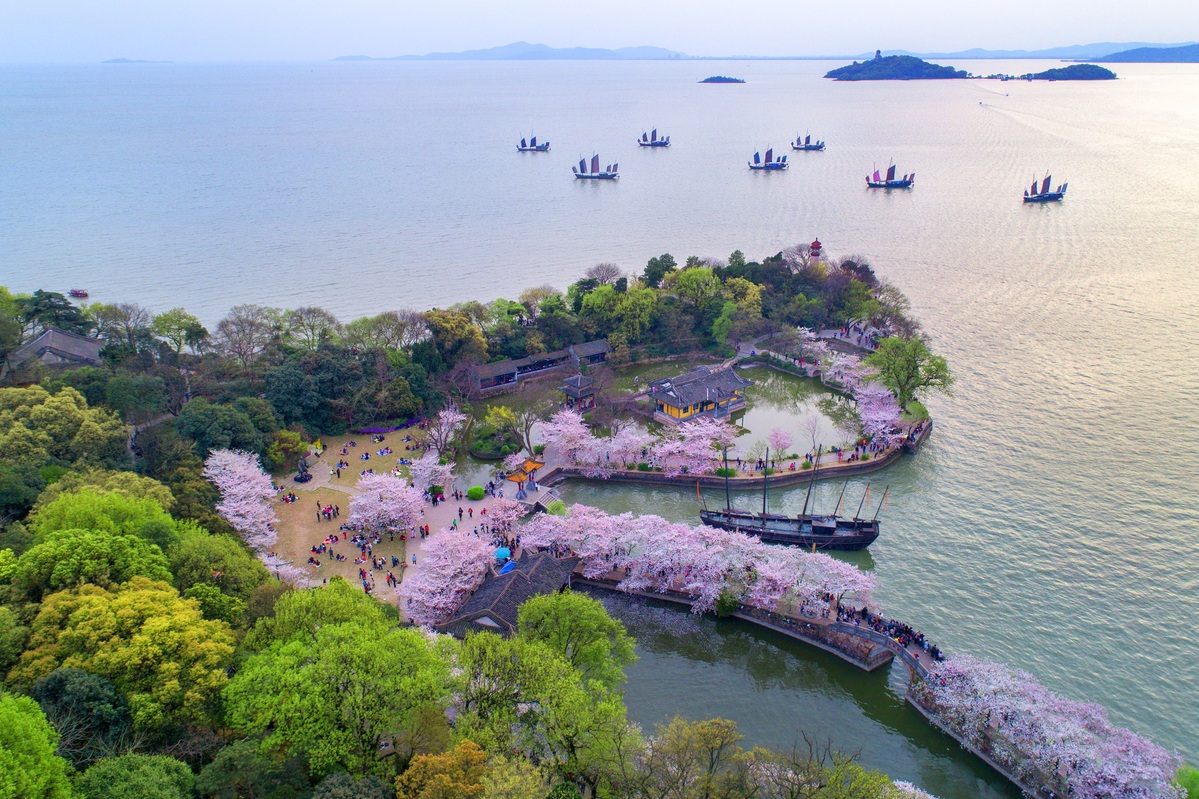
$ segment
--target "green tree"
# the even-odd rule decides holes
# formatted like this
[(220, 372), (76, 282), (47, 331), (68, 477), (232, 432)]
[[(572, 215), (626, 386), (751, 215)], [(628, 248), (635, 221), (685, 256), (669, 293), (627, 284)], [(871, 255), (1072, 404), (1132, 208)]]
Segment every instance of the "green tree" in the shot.
[(119, 535), (144, 535), (144, 528), (159, 523), (174, 531), (176, 523), (157, 501), (148, 496), (136, 497), (113, 491), (105, 491), (94, 488), (84, 488), (70, 493), (62, 493), (52, 501), (38, 508), (31, 518), (30, 526), (36, 536), (43, 537), (54, 531), (71, 529), (100, 530)]
[(194, 794), (195, 778), (190, 768), (184, 763), (171, 757), (133, 753), (99, 761), (76, 781), (76, 788), (82, 799), (191, 799)]
[(166, 511), (171, 511), (175, 503), (175, 499), (169, 488), (159, 481), (152, 478), (127, 471), (116, 471), (101, 469), (90, 469), (81, 471), (73, 471), (65, 473), (46, 488), (38, 497), (38, 506), (45, 506), (64, 494), (75, 493), (88, 489), (94, 489), (102, 493), (116, 493), (131, 498), (149, 498), (155, 500)]
[(211, 762), (203, 768), (196, 780), (196, 792), (207, 799), (301, 799), (308, 796), (310, 788), (303, 762), (297, 758), (279, 759), (262, 756), (258, 741), (254, 739), (242, 739), (222, 748)]
[(425, 320), (432, 334), (433, 341), (442, 359), (447, 364), (452, 366), (461, 363), (481, 362), (487, 359), (487, 346), (482, 330), (470, 314), (461, 310), (433, 310), (425, 313)]
[(202, 723), (209, 718), (212, 703), (228, 680), (225, 671), (233, 655), (233, 637), (227, 623), (203, 619), (198, 603), (181, 598), (169, 584), (136, 577), (110, 591), (86, 584), (76, 590), (47, 595), (34, 622), (27, 650), (7, 678), (11, 685), (29, 685), (61, 666), (82, 668), (108, 678), (128, 698), (135, 727), (157, 732), (175, 724)]
[(309, 452), (311, 447), (298, 433), (288, 430), (280, 430), (274, 434), (273, 440), (268, 449), (268, 456), (274, 464), (290, 468), (297, 464), (300, 456)]
[(883, 382), (895, 392), (900, 407), (905, 408), (914, 400), (918, 398), (917, 394), (921, 389), (930, 388), (951, 395), (955, 380), (944, 357), (933, 355), (922, 340), (916, 339), (907, 340), (889, 337), (880, 342), (875, 352), (867, 357), (866, 362), (878, 370)]
[(501, 755), (494, 755), (488, 758), (486, 771), (481, 778), (482, 799), (547, 799), (550, 789), (544, 772), (527, 759), (517, 756), (507, 758)]
[[(29, 629), (22, 624), (16, 613), (9, 607), (0, 604), (0, 674), (5, 673), (17, 662), (25, 648), (29, 635)], [(0, 550), (0, 557), (3, 553), (9, 550)], [(5, 569), (0, 564), (0, 573)]]
[(1189, 765), (1184, 765), (1179, 771), (1176, 780), (1178, 784), (1185, 792), (1186, 799), (1199, 799), (1199, 770)]
[(597, 681), (607, 688), (614, 688), (625, 680), (624, 669), (636, 660), (633, 641), (621, 622), (611, 617), (600, 602), (584, 594), (565, 591), (533, 597), (521, 605), (518, 614), (518, 631), (522, 637), (547, 644), (578, 670), (583, 679)]
[(418, 733), (419, 709), (430, 706), (441, 708), (447, 697), (448, 668), (421, 633), (411, 629), (391, 629), (388, 623), (347, 622), (322, 626), (306, 639), (298, 638), (273, 644), (265, 652), (250, 657), (225, 690), (226, 718), (234, 728), (253, 734), (264, 734), (264, 749), (280, 752), (304, 752), (315, 776), (341, 769), (357, 776), (370, 773), (385, 777), (393, 776), (397, 758), (384, 756), (387, 745), (397, 746)]
[(135, 744), (127, 703), (109, 680), (76, 668), (60, 668), (40, 680), (32, 687), (31, 696), (39, 705), (59, 734), (58, 753), (67, 758), (79, 769), (99, 759), (123, 754)]
[(484, 790), (483, 779), (486, 772), (486, 755), (481, 747), (469, 740), (463, 740), (453, 750), (440, 754), (420, 755), (414, 758), (407, 770), (396, 778), (396, 799), (475, 799), (482, 796)]
[(182, 595), (187, 599), (197, 601), (204, 619), (223, 621), (235, 628), (240, 627), (245, 618), (246, 608), (246, 602), (233, 596), (222, 593), (220, 589), (212, 585), (204, 584), (197, 584), (187, 589)]
[(181, 593), (197, 585), (211, 585), (231, 597), (247, 602), (255, 588), (269, 579), (269, 574), (261, 562), (245, 549), (239, 540), (229, 535), (214, 535), (196, 527), (186, 527), (180, 534), (177, 541), (167, 551), (169, 567), (174, 576), (174, 584)]
[(642, 280), (648, 288), (658, 288), (667, 274), (675, 270), (677, 263), (671, 255), (669, 253), (649, 259), (642, 276)]
[(721, 282), (713, 273), (711, 269), (706, 267), (696, 267), (683, 270), (678, 275), (674, 282), (674, 289), (678, 296), (691, 304), (699, 313), (703, 313), (711, 304), (721, 296), (723, 289)]
[(12, 521), (23, 519), (33, 506), (46, 483), (36, 467), (28, 464), (14, 464), (0, 463), (0, 527)]
[(36, 703), (31, 699), (0, 692), (0, 797), (16, 799), (70, 799), (73, 795), (67, 775), (67, 762), (55, 754), (58, 736)]
[(35, 336), (45, 329), (53, 327), (71, 332), (84, 334), (89, 324), (82, 311), (71, 303), (69, 299), (60, 293), (43, 291), (38, 289), (31, 296), (14, 298), (18, 307), (29, 337)]
[(326, 586), (286, 592), (274, 605), (272, 615), (261, 619), (245, 639), (245, 646), (252, 651), (262, 651), (273, 644), (294, 640), (310, 642), (321, 628), (345, 622), (360, 622), (366, 624), (385, 624), (388, 620), (381, 604), (340, 578), (333, 578)]
[(90, 408), (82, 394), (72, 388), (63, 388), (53, 394), (38, 386), (0, 389), (0, 449), (9, 463), (29, 463), (39, 466), (49, 457), (65, 463), (98, 466), (127, 463), (128, 456), (126, 452), (127, 432), (125, 426), (115, 414), (105, 408)]
[(196, 448), (201, 457), (206, 457), (213, 449), (239, 449), (261, 453), (265, 451), (262, 437), (248, 415), (230, 406), (216, 405), (201, 397), (192, 400), (183, 407), (176, 422), (177, 428), (181, 434), (195, 441)]
[(154, 316), (151, 323), (151, 329), (154, 334), (167, 341), (176, 354), (181, 353), (184, 346), (208, 338), (208, 332), (203, 327), (199, 319), (182, 308), (177, 307)]
[(35, 545), (22, 554), (10, 579), (13, 587), (25, 601), (38, 602), (45, 594), (89, 583), (104, 588), (126, 582), (137, 575), (154, 580), (170, 581), (171, 577), (166, 558), (158, 547), (134, 535), (123, 535), (100, 529), (66, 529), (49, 532), (43, 542)]
[(327, 776), (313, 791), (311, 799), (395, 799), (395, 791), (393, 785), (371, 775), (360, 778), (356, 778), (339, 770)]

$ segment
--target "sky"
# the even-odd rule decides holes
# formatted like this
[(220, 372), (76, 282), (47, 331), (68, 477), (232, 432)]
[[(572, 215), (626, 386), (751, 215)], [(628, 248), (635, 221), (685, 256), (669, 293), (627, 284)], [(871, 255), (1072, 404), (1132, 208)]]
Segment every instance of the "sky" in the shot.
[(652, 44), (692, 55), (805, 56), (855, 54), (882, 48), (925, 52), (970, 49), (1029, 49), (1110, 41), (1180, 42), (1199, 39), (1199, 3), (1189, 0), (1006, 0), (1002, 2), (971, 0), (837, 0), (822, 3), (793, 0), (598, 0), (586, 3), (567, 0), (127, 0), (0, 0), (0, 63), (55, 63), (94, 62), (112, 58), (210, 62), (323, 60), (342, 55), (363, 54), (376, 57), (483, 48), (524, 40), (554, 46), (620, 47)]

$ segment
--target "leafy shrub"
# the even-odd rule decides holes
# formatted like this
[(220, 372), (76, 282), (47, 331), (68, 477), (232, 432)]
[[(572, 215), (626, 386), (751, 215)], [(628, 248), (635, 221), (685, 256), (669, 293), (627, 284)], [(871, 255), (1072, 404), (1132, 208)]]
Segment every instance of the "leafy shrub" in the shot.
[(545, 444), (536, 444), (533, 448), (533, 454), (538, 456), (543, 454), (545, 450), (546, 446)]
[(803, 470), (810, 470), (813, 466), (812, 461), (808, 460), (804, 460), (799, 467)]
[(565, 516), (567, 508), (566, 504), (560, 500), (555, 500), (547, 505), (547, 512), (552, 515)]
[(468, 489), (467, 494), (467, 499), (474, 501), (482, 500), (485, 494), (483, 487), (475, 485)]
[(736, 469), (731, 467), (725, 468), (726, 467), (716, 468), (715, 474), (719, 477), (732, 477), (736, 475)]
[(637, 470), (644, 472), (648, 472), (652, 470), (649, 464), (645, 462), (637, 463)]
[(722, 617), (726, 617), (740, 609), (741, 604), (737, 598), (730, 592), (726, 589), (723, 589), (715, 604), (715, 611), (717, 616)]
[(866, 462), (864, 461), (869, 461), (871, 457), (869, 453), (863, 453), (861, 457), (861, 461)]

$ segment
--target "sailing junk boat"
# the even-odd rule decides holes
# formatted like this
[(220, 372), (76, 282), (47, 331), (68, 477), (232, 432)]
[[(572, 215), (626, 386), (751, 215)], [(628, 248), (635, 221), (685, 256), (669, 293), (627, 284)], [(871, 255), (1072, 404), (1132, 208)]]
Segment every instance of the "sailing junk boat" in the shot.
[(896, 179), (896, 168), (893, 164), (888, 167), (885, 178), (882, 177), (877, 169), (874, 170), (873, 175), (866, 178), (867, 186), (873, 188), (910, 188), (914, 185), (915, 173), (906, 174), (901, 178)]
[(840, 516), (841, 504), (845, 491), (843, 487), (836, 511), (832, 514), (807, 513), (819, 459), (819, 451), (801, 514), (795, 517), (768, 513), (766, 506), (766, 476), (763, 474), (763, 509), (761, 514), (732, 508), (728, 482), (727, 451), (725, 457), (726, 508), (718, 510), (700, 509), (701, 522), (706, 525), (758, 537), (763, 543), (796, 546), (819, 550), (855, 551), (865, 549), (878, 538), (880, 531), (878, 515), (885, 503), (889, 489), (885, 490), (872, 519), (859, 517), (869, 495), (868, 485), (853, 518)]
[(1035, 176), (1031, 188), (1024, 191), (1023, 202), (1028, 203), (1044, 203), (1062, 200), (1069, 184), (1064, 182), (1051, 192), (1051, 175), (1047, 174), (1039, 188)]
[(762, 170), (771, 171), (784, 170), (788, 167), (786, 154), (782, 156), (777, 160), (773, 158), (773, 149), (771, 148), (766, 150), (764, 158), (756, 151), (753, 156), (753, 160), (748, 163), (750, 170)]
[(548, 152), (550, 147), (550, 142), (546, 141), (539, 144), (535, 135), (527, 141), (522, 137), (518, 146), (518, 151), (523, 152)]
[(644, 131), (637, 144), (642, 147), (653, 147), (658, 148), (670, 146), (670, 137), (666, 136), (658, 138), (656, 127), (647, 135)]
[(823, 151), (825, 148), (825, 142), (822, 141), (812, 142), (810, 135), (806, 135), (801, 139), (797, 134), (797, 139), (791, 144), (792, 150), (803, 151)]
[(585, 159), (581, 159), (577, 167), (572, 167), (572, 171), (576, 179), (614, 180), (618, 178), (618, 163), (610, 164), (601, 170), (600, 165), (599, 156), (596, 154), (592, 156), (590, 164), (590, 170), (588, 170), (588, 165)]

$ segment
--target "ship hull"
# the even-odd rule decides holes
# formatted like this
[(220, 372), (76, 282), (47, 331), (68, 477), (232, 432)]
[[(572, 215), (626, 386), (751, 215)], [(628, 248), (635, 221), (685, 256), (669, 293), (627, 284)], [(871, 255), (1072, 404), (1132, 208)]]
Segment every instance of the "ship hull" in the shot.
[(646, 142), (638, 141), (638, 145), (642, 147), (659, 148), (668, 147), (670, 146), (669, 142), (664, 142), (660, 141), (656, 142)]
[(539, 145), (536, 147), (517, 147), (518, 151), (523, 152), (549, 152), (549, 144), (544, 145)]
[(867, 180), (868, 187), (873, 188), (882, 188), (886, 189), (903, 188), (910, 188), (914, 185), (914, 181), (906, 181), (902, 180), (890, 181), (884, 181), (878, 182)]
[(814, 145), (799, 145), (799, 146), (792, 144), (792, 149), (796, 151), (823, 151), (825, 148), (824, 144)]
[(1025, 203), (1043, 203), (1061, 201), (1064, 197), (1064, 192), (1050, 192), (1052, 193), (1037, 195), (1027, 195), (1022, 198)]
[[(764, 543), (799, 547), (821, 551), (860, 551), (870, 546), (879, 537), (879, 523), (875, 521), (841, 519), (833, 517), (791, 517), (772, 515), (761, 516), (742, 512), (712, 511), (700, 511), (701, 520), (705, 525), (758, 537)], [(835, 525), (823, 524), (835, 519)]]
[(774, 164), (761, 164), (759, 165), (749, 164), (749, 168), (752, 170), (761, 171), (779, 171), (787, 169), (787, 164), (780, 165)]
[(618, 177), (618, 173), (604, 173), (589, 173), (585, 174), (581, 173), (575, 173), (575, 178), (582, 180), (616, 180)]

